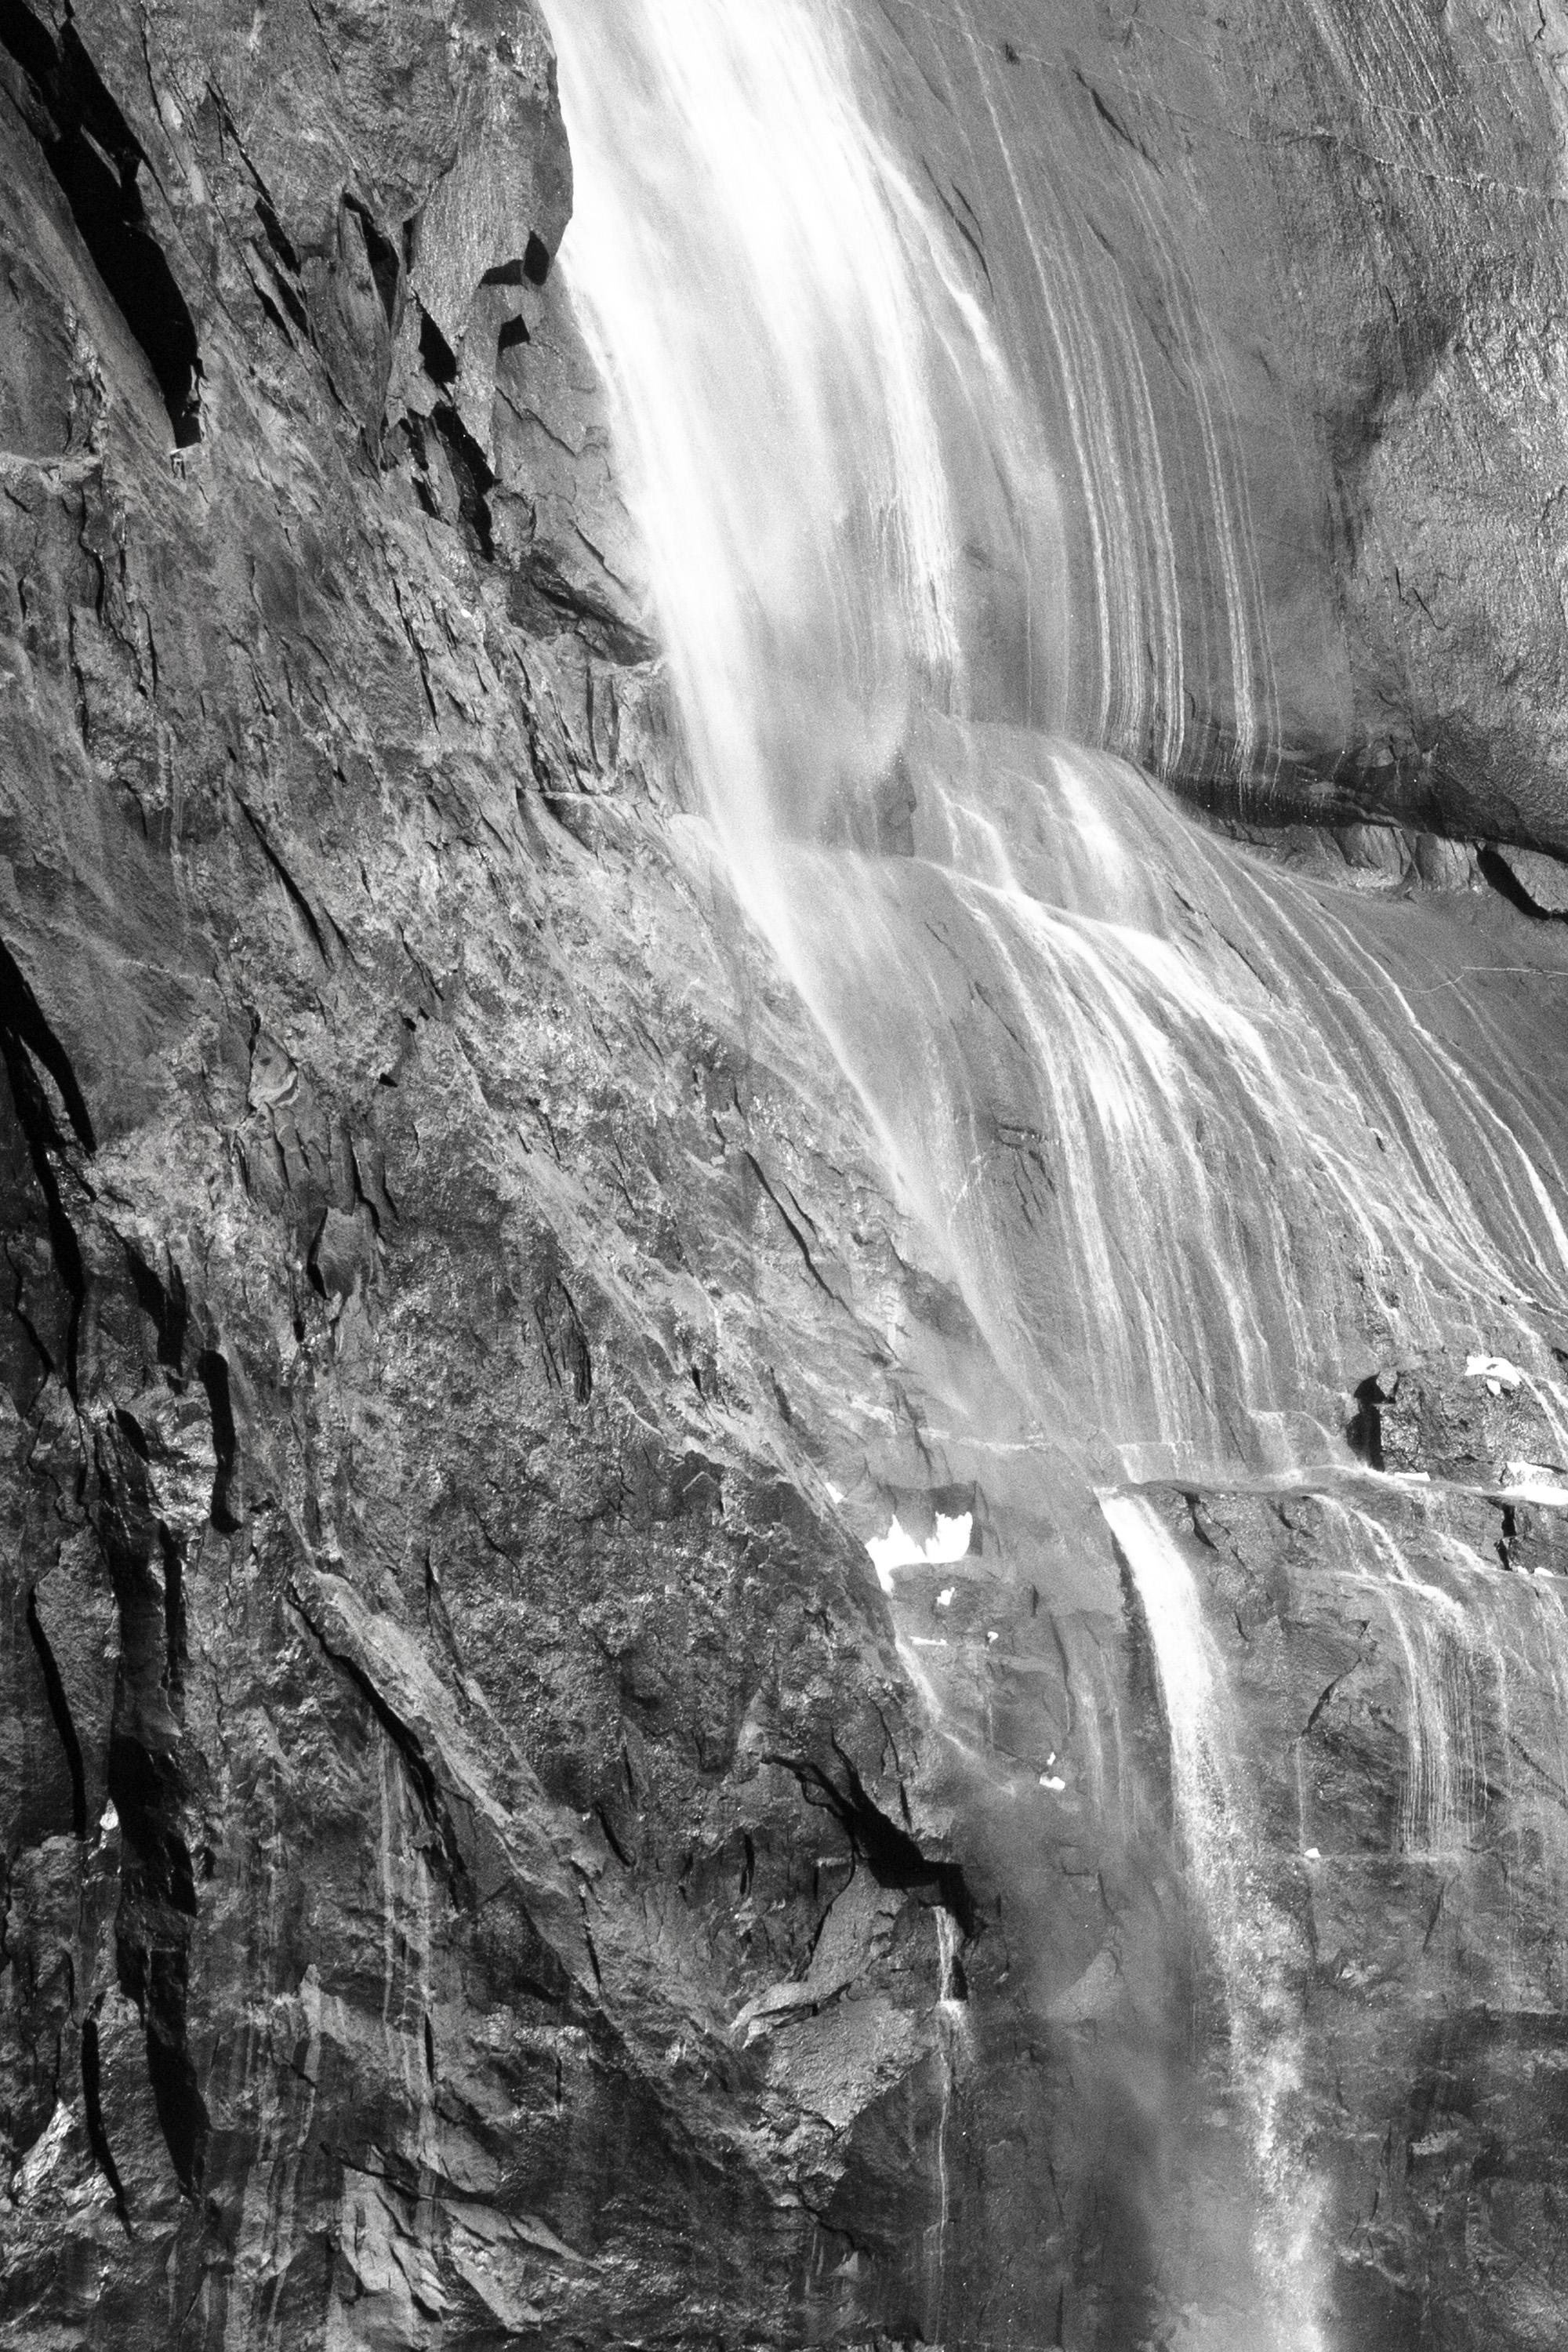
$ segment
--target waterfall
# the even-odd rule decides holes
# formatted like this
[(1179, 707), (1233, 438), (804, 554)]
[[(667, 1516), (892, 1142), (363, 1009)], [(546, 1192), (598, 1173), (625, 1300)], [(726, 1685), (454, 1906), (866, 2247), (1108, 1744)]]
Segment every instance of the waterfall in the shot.
[[(835, 11), (795, 0), (577, 0), (554, 14), (578, 194), (566, 264), (608, 385), (653, 566), (665, 639), (715, 818), (747, 895), (763, 901), (771, 835), (818, 830), (829, 801), (887, 776), (917, 694), (944, 702), (961, 671), (955, 527), (941, 427), (944, 343), (967, 340), (971, 376), (997, 382), (1001, 367), (975, 304), (944, 266), (900, 169), (856, 110), (845, 28)], [(916, 295), (916, 259), (936, 278), (934, 299)]]
[[(1568, 1314), (1567, 1190), (1540, 1079), (1450, 994), (1440, 954), (1377, 904), (1298, 877), (1197, 827), (1110, 745), (1134, 736), (1171, 761), (1181, 745), (1184, 641), (1148, 389), (1108, 372), (1070, 253), (1044, 230), (963, 1), (952, 8), (1016, 205), (1035, 287), (994, 285), (973, 233), (931, 204), (878, 94), (851, 0), (552, 0), (578, 201), (562, 266), (612, 400), (620, 467), (647, 550), (660, 630), (716, 859), (857, 1088), (895, 1194), (965, 1300), (1037, 1442), (1091, 1486), (1131, 1570), (1158, 1662), (1181, 1840), (1222, 1990), (1259, 2193), (1256, 2273), (1271, 2283), (1278, 2352), (1312, 2352), (1317, 2197), (1291, 2138), (1300, 2080), (1293, 1927), (1269, 1887), (1226, 1680), (1188, 1570), (1152, 1507), (1113, 1485), (1315, 1477), (1349, 1469), (1346, 1391), (1395, 1331), (1414, 1348), (1507, 1351), (1544, 1379), (1540, 1308)], [(1411, 1759), (1400, 1838), (1415, 1853), (1451, 1842), (1478, 1779), (1470, 1618), (1383, 1565), (1386, 1625), (1407, 1673)], [(1242, 481), (1215, 399), (1199, 386), (1238, 745), (1267, 772), (1278, 720)], [(1017, 360), (1016, 322), (1034, 305), (1062, 379), (1049, 404)], [(1067, 611), (1065, 544), (1075, 530), (1093, 542), (1096, 613)], [(1113, 409), (1146, 447), (1144, 511), (1118, 456)], [(1042, 405), (1067, 425), (1058, 458), (1082, 511), (1069, 511), (1039, 437)], [(1129, 682), (1143, 635), (1156, 647), (1153, 704)], [(1058, 732), (1076, 710), (1098, 731), (1088, 745)], [(1147, 572), (1163, 584), (1148, 610), (1128, 584)]]
[(1299, 1980), (1307, 1968), (1300, 1934), (1271, 1894), (1260, 1831), (1239, 1769), (1223, 1662), (1205, 1625), (1191, 1572), (1151, 1503), (1134, 1496), (1105, 1495), (1100, 1507), (1131, 1575), (1156, 1658), (1170, 1743), (1174, 1811), (1203, 1926), (1214, 1953), (1223, 1993), (1237, 2086), (1247, 2111), (1260, 2195), (1255, 2258), (1270, 2326), (1269, 2352), (1317, 2352), (1323, 2339), (1314, 2313), (1324, 2297), (1318, 2245), (1320, 2196), (1302, 2159), (1292, 2112), (1302, 2088)]
[[(1381, 919), (1200, 834), (1125, 763), (1012, 721), (1058, 710), (1068, 639), (1057, 494), (959, 237), (927, 214), (909, 165), (865, 110), (854, 16), (837, 0), (563, 0), (553, 13), (579, 195), (563, 263), (613, 399), (619, 453), (648, 551), (659, 621), (708, 814), (729, 875), (858, 1087), (899, 1193), (929, 1231), (1009, 1377), (1047, 1425), (1139, 1477), (1239, 1462), (1279, 1473), (1340, 1454), (1345, 1370), (1389, 1298), (1419, 1337), (1540, 1354), (1526, 1317), (1535, 1299), (1568, 1302), (1568, 1234), (1532, 1074), (1422, 1015), (1432, 976)], [(970, 557), (977, 537), (1016, 587), (1030, 684), (1000, 699), (981, 673), (994, 608), (975, 605)]]

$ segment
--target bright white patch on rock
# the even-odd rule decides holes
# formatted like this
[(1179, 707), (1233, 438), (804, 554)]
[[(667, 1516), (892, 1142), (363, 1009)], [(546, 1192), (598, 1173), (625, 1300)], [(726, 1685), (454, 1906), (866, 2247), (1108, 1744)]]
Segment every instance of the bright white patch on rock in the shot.
[(44, 2186), (64, 2151), (71, 2131), (72, 2112), (64, 2103), (57, 2103), (47, 2126), (26, 2152), (11, 2183), (11, 2196), (16, 2205), (24, 2206)]
[(1049, 1791), (1058, 1793), (1064, 1791), (1067, 1784), (1061, 1777), (1043, 1773), (1040, 1777), (1039, 1785)]
[[(937, 1514), (934, 1533), (921, 1543), (904, 1530), (895, 1514), (886, 1537), (868, 1540), (867, 1547), (884, 1592), (893, 1591), (892, 1572), (903, 1568), (946, 1564), (960, 1559), (968, 1554), (973, 1515), (964, 1513), (953, 1517)], [(953, 1594), (950, 1587), (939, 1605), (947, 1605)]]
[(1468, 1357), (1466, 1367), (1466, 1379), (1484, 1379), (1489, 1394), (1495, 1395), (1516, 1391), (1522, 1384), (1524, 1376), (1520, 1370), (1506, 1359), (1478, 1354)]
[(1503, 1490), (1510, 1498), (1557, 1507), (1568, 1507), (1568, 1485), (1555, 1469), (1549, 1465), (1522, 1462), (1507, 1462), (1503, 1468)]

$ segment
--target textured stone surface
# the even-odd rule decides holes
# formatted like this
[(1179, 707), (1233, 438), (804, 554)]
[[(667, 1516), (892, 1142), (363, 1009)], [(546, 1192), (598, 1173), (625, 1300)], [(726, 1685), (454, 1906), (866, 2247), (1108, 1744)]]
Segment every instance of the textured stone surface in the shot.
[[(963, 0), (938, 10), (869, 0), (856, 10), (874, 104), (961, 236), (972, 278), (1030, 393), (1062, 498), (1064, 569), (1053, 593), (1035, 581), (1035, 643), (1065, 625), (1073, 677), (1065, 699), (1073, 724), (1177, 775), (1201, 798), (1280, 814), (1309, 807), (1399, 814), (1419, 825), (1568, 849), (1563, 572), (1565, 25), (1552, 0), (1289, 0), (1241, 10), (1194, 0)], [(977, 595), (989, 600), (999, 660), (986, 690), (1020, 713), (1027, 668), (1007, 541), (979, 483), (973, 493)], [(1061, 680), (1036, 675), (1033, 709), (1052, 708)]]
[[(1225, 1654), (1256, 1803), (1277, 1862), (1268, 1894), (1292, 1928), (1291, 1993), (1307, 2055), (1298, 2121), (1327, 2189), (1331, 2335), (1349, 2343), (1548, 2345), (1560, 2338), (1568, 2307), (1556, 2219), (1563, 2189), (1561, 2107), (1563, 2042), (1562, 1875), (1567, 1855), (1562, 1690), (1568, 1644), (1560, 1564), (1549, 1551), (1500, 1544), (1498, 1508), (1439, 1484), (1394, 1497), (1384, 1488), (1341, 1496), (1173, 1496), (1169, 1505)], [(1420, 1687), (1426, 1715), (1414, 1756), (1408, 1734)], [(1499, 1550), (1521, 1574), (1498, 1573)]]
[[(541, 278), (564, 219), (565, 165), (542, 27), (526, 9), (509, 26), (307, 16), (257, 29), (192, 17), (68, 26), (6, 19), (4, 536), (6, 1532), (4, 2322), (11, 2343), (460, 2343), (542, 2326), (584, 2336), (753, 2323), (849, 2251), (812, 2223), (843, 2167), (837, 2135), (934, 2048), (942, 1905), (964, 1906), (918, 1790), (919, 1737), (864, 1550), (833, 1510), (819, 1464), (897, 1412), (887, 1336), (919, 1296), (821, 1057), (738, 926), (692, 823), (649, 798), (669, 724), (626, 591), (586, 548), (615, 547), (603, 439), (568, 311)], [(73, 136), (132, 175), (200, 367), (195, 402), (160, 381), (132, 282), (115, 303), (53, 169)], [(822, 2013), (742, 2042), (731, 2022), (805, 1967), (826, 1917), (838, 1958)], [(852, 1979), (868, 2023), (847, 2038), (830, 2008)]]
[[(1082, 1470), (1021, 1413), (927, 1241), (891, 1203), (849, 1087), (737, 913), (692, 813), (603, 404), (551, 256), (571, 184), (532, 9), (0, 15), (0, 1182), (8, 1288), (0, 1811), (0, 2339), (16, 2347), (1180, 2341), (1182, 2221), (1246, 2205), (1245, 2165), (1224, 2117), (1188, 2163), (1220, 2065), (1170, 1831), (1165, 1743), (1146, 1644)], [(1563, 936), (1488, 881), (1486, 859), (1434, 835), (1566, 842), (1557, 768), (1555, 536), (1523, 530), (1561, 431), (1542, 358), (1560, 273), (1549, 206), (1537, 218), (1499, 180), (1548, 185), (1550, 83), (1485, 26), (1367, 11), (1408, 53), (1332, 58), (1335, 16), (1208, 27), (1169, 11), (975, 15), (1006, 114), (1125, 254), (1134, 343), (1186, 422), (1161, 425), (1193, 457), (1191, 310), (1170, 295), (1201, 250), (1238, 417), (1228, 449), (1261, 502), (1263, 605), (1302, 775), (1364, 772), (1336, 836), (1303, 830), (1275, 845), (1313, 871), (1410, 903), (1435, 1032), (1494, 1037), (1504, 1071), (1524, 1066)], [(1171, 1497), (1220, 1631), (1232, 1629), (1279, 1878), (1311, 1957), (1314, 2125), (1334, 2184), (1345, 2343), (1546, 2344), (1556, 2303), (1559, 1825), (1475, 1800), (1475, 1851), (1436, 1864), (1402, 1853), (1398, 1661), (1387, 1621), (1368, 1638), (1321, 1500)], [(1344, 1368), (1368, 1457), (1475, 1488), (1450, 1504), (1512, 1608), (1557, 1569), (1552, 1507), (1507, 1499), (1545, 1441), (1462, 1370), (1407, 1352)], [(1196, 487), (1172, 509), (1193, 651), (1190, 782), (1224, 780), (1235, 737), (1212, 541)], [(1392, 122), (1435, 43), (1489, 113), (1475, 132), (1399, 122), (1393, 163), (1358, 151), (1363, 82)], [(879, 1591), (863, 1549), (895, 1510), (973, 1513), (972, 1549)], [(987, 230), (1000, 310), (1037, 359), (1017, 231)], [(1559, 1685), (1533, 1668), (1488, 1748), (1542, 1744)], [(1157, 752), (1155, 709), (1133, 668), (1110, 680), (1108, 731)], [(1270, 120), (1310, 135), (1230, 139), (1235, 88), (1276, 79)], [(1142, 174), (1156, 174), (1187, 261), (1159, 281)], [(1517, 673), (1499, 651), (1502, 559), (1525, 550)], [(1363, 248), (1365, 206), (1406, 236), (1385, 298)], [(1320, 1893), (1289, 1811), (1300, 1760), (1331, 1878)], [(1006, 173), (981, 149), (980, 214), (1005, 212)], [(1398, 1526), (1417, 1566), (1448, 1502)], [(1441, 994), (1468, 963), (1501, 975), (1478, 998)], [(1515, 502), (1478, 520), (1472, 469)]]

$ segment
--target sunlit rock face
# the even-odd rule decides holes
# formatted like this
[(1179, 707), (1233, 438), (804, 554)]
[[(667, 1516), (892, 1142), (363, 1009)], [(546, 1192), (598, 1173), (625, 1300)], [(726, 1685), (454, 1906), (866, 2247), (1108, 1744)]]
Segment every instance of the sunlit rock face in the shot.
[[(613, 2340), (756, 2327), (849, 2243), (813, 2238), (847, 2122), (940, 2049), (944, 1936), (973, 1910), (919, 1782), (923, 1738), (861, 1538), (835, 1504), (865, 1474), (858, 1433), (897, 1418), (896, 1332), (927, 1298), (840, 1079), (742, 923), (701, 830), (669, 805), (671, 723), (608, 483), (601, 395), (551, 268), (570, 185), (546, 33), (528, 8), (479, 16), (5, 17), (0, 58), (6, 324), (0, 348), (4, 664), (5, 1489), (3, 2320), (7, 2343), (164, 2347)], [(828, 2004), (853, 1984), (866, 2031), (818, 2028), (796, 1982), (814, 1965)]]
[[(929, 200), (945, 215), (1044, 431), (1063, 498), (1072, 673), (1064, 697), (1069, 724), (1180, 777), (1197, 795), (1250, 813), (1337, 807), (1561, 846), (1568, 837), (1562, 681), (1565, 647), (1561, 569), (1563, 35), (1532, 5), (1405, 5), (1308, 0), (1237, 12), (1123, 0), (1072, 0), (1047, 9), (1001, 0), (962, 0), (941, 9), (868, 5), (852, 10), (881, 117)], [(982, 530), (973, 557), (1003, 609), (1018, 595), (1005, 551)], [(1010, 709), (1051, 688), (1013, 656), (991, 684)]]
[[(1560, 2343), (1565, 1267), (1558, 682), (1554, 37), (1512, 13), (916, 10), (559, 0), (573, 154), (536, 12), (124, 12), (3, 17), (1, 1146), (7, 1255), (1, 2328), (16, 2346), (996, 2345), (1296, 2352)], [(1316, 816), (1269, 845), (1194, 830), (1157, 778), (1247, 821)], [(642, 173), (647, 247), (605, 278), (615, 199)]]

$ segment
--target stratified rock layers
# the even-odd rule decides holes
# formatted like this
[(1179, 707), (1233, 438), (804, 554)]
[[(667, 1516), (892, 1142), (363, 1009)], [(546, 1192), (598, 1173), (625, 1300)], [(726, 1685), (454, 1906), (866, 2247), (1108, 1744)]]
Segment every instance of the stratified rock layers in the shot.
[[(537, 16), (426, 8), (0, 12), (0, 1175), (7, 1278), (0, 2340), (21, 2347), (868, 2342), (1133, 2344), (1163, 2291), (1194, 2075), (1157, 1699), (1107, 1533), (1081, 1477), (1039, 1443), (935, 1259), (889, 1199), (863, 1120), (822, 1043), (740, 917), (684, 800), (664, 683), (593, 373), (552, 261), (571, 170)], [(1485, 99), (1471, 189), (1513, 258), (1505, 299), (1432, 198), (1386, 300), (1358, 245), (1355, 334), (1308, 310), (1289, 436), (1320, 436), (1286, 529), (1259, 529), (1262, 603), (1284, 635), (1300, 558), (1304, 716), (1270, 742), (1332, 807), (1555, 848), (1560, 499), (1542, 508), (1513, 667), (1493, 625), (1536, 477), (1516, 467), (1501, 522), (1423, 501), (1449, 431), (1504, 472), (1521, 417), (1550, 475), (1561, 435), (1526, 325), (1553, 315), (1555, 201), (1518, 92), (1547, 107), (1526, 58), (1493, 85), (1456, 34), (1451, 116)], [(1323, 1925), (1329, 1901), (1281, 1830), (1303, 1996), (1337, 2003), (1310, 2085), (1334, 2213), (1347, 2342), (1442, 2341), (1426, 2315), (1440, 2287), (1457, 2344), (1553, 2341), (1556, 1845), (1523, 1803), (1465, 1887), (1404, 1868), (1425, 1977), (1392, 1943), (1367, 1957), (1376, 1901)], [(1394, 1837), (1405, 1688), (1393, 1635), (1305, 1588), (1322, 1502), (1170, 1501), (1222, 1622), (1289, 1646), (1254, 1717), (1269, 1779), (1310, 1741), (1319, 1859)], [(1118, 219), (1179, 179), (1189, 241), (1226, 181), (1229, 127), (1184, 132), (1178, 163), (1152, 148), (1100, 69), (1154, 37), (1155, 16), (1083, 12), (1081, 70), (976, 15), (976, 77), (1035, 76), (1108, 145), (1077, 192)], [(1238, 217), (1259, 184), (1276, 191), (1247, 267), (1262, 274), (1279, 235), (1303, 267), (1351, 235), (1356, 127), (1312, 128), (1360, 68), (1302, 95), (1301, 139), (1228, 183)], [(972, 1511), (969, 1559), (900, 1584), (895, 1620), (863, 1540), (897, 1508)], [(1556, 979), (1532, 866), (1525, 908), (1477, 893), (1449, 934)], [(1442, 1479), (1409, 1363), (1346, 1368), (1363, 1411)], [(1185, 627), (1243, 667), (1193, 493)], [(1184, 741), (1239, 740), (1219, 657), (1187, 653)], [(1276, 320), (1248, 362), (1257, 442), (1226, 444), (1258, 499), (1270, 473)], [(1112, 648), (1105, 731), (1159, 754), (1138, 654)], [(1475, 1502), (1464, 1539), (1554, 1565), (1549, 1535)], [(1511, 2300), (1487, 2309), (1475, 2181), (1501, 2213)], [(1388, 602), (1417, 541), (1459, 617)], [(1174, 373), (1191, 370), (1191, 326), (1125, 279)], [(1239, 2212), (1246, 2186), (1215, 2124), (1200, 2179)], [(1360, 2064), (1381, 2011), (1401, 2011), (1337, 2120), (1334, 2053)], [(1475, 1999), (1433, 1906), (1471, 1900)], [(1281, 72), (1331, 39), (1284, 12), (1270, 37)], [(1552, 1670), (1536, 1659), (1502, 1733), (1530, 1739)], [(1479, 2053), (1497, 2128), (1440, 2085)], [(1448, 36), (1392, 6), (1362, 12), (1408, 47)], [(1173, 761), (1190, 783), (1253, 772), (1227, 751)], [(1498, 1000), (1511, 1052), (1529, 1037), (1528, 992)], [(978, 194), (999, 224), (1007, 182), (984, 162)]]

